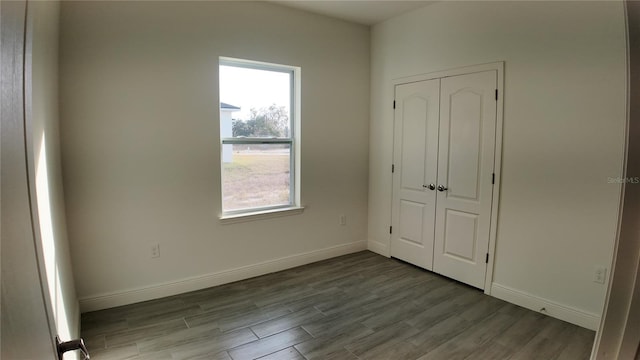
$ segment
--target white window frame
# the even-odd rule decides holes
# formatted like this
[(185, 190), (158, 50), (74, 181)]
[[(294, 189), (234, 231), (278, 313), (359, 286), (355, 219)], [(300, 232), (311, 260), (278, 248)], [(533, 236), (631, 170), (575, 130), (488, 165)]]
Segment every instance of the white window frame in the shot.
[[(289, 137), (285, 138), (227, 137), (220, 137), (220, 149), (221, 213), (220, 218), (223, 223), (230, 223), (255, 219), (259, 219), (301, 213), (303, 209), (300, 204), (300, 110), (300, 78), (301, 72), (300, 67), (225, 57), (219, 57), (219, 66), (228, 66), (277, 72), (290, 74), (290, 102)], [(224, 190), (222, 153), (223, 145), (230, 144), (288, 144), (290, 148), (290, 191), (289, 204), (258, 207), (227, 211), (224, 210)]]

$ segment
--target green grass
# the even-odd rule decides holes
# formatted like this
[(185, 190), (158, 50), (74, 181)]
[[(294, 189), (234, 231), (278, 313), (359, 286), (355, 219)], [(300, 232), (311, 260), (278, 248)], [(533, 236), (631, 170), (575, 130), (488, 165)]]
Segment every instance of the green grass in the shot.
[(263, 151), (264, 152), (233, 152), (233, 162), (223, 164), (222, 180), (223, 184), (223, 207), (225, 211), (256, 207), (263, 207), (277, 205), (289, 204), (289, 185), (290, 181), (289, 166), (289, 153), (283, 153)]

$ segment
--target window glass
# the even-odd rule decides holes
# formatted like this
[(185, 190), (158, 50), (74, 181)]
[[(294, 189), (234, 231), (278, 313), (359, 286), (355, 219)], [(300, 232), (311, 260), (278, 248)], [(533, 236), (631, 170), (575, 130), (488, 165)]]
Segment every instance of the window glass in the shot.
[(293, 136), (295, 123), (292, 118), (293, 88), (295, 71), (292, 67), (237, 60), (221, 60), (219, 68), (220, 105), (221, 168), (222, 180), (222, 213), (231, 214), (270, 209), (295, 205), (295, 188), (294, 147), (298, 146)]

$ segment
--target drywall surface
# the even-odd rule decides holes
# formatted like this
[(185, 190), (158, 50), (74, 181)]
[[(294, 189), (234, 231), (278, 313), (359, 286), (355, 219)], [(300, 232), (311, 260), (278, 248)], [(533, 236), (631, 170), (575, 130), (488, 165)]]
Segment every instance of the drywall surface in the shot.
[(58, 89), (58, 40), (60, 3), (56, 1), (35, 1), (28, 4), (28, 18), (27, 43), (31, 45), (27, 52), (31, 66), (26, 68), (28, 85), (27, 103), (31, 105), (31, 121), (33, 156), (33, 162), (30, 167), (31, 176), (35, 176), (35, 189), (40, 233), (38, 238), (42, 241), (43, 256), (53, 314), (60, 338), (64, 341), (79, 337), (80, 314), (72, 270), (65, 214), (65, 204), (62, 177), (59, 134)]
[(380, 250), (388, 249), (392, 183), (390, 171), (393, 138), (392, 79), (465, 66), (500, 61), (505, 61), (503, 148), (500, 197), (493, 283), (530, 306), (543, 303), (592, 319), (589, 326), (595, 328), (603, 308), (606, 285), (592, 282), (595, 265), (610, 267), (618, 217), (621, 185), (615, 180), (622, 176), (625, 130), (625, 29), (623, 4), (619, 2), (440, 2), (394, 18), (373, 27), (372, 32), (369, 213), (368, 236), (370, 247)]
[[(293, 256), (363, 243), (366, 237), (368, 182), (369, 70), (370, 28), (262, 2), (64, 2), (61, 9), (61, 134), (69, 234), (80, 302), (144, 290), (201, 278)], [(301, 67), (301, 150), (302, 214), (263, 220), (222, 225), (218, 218), (221, 210), (218, 81), (219, 56), (246, 59)], [(160, 243), (160, 258), (150, 258), (150, 243)], [(346, 214), (347, 226), (339, 225), (339, 214)]]

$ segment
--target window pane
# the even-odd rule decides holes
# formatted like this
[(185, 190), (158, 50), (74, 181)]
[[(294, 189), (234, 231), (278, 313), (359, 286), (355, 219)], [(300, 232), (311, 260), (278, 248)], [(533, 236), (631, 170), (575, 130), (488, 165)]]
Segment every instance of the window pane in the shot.
[(231, 150), (231, 158), (223, 162), (222, 172), (223, 206), (223, 211), (231, 211), (252, 208), (259, 208), (291, 204), (290, 175), (290, 166), (291, 152), (289, 144), (226, 144), (222, 146)]
[(291, 97), (291, 81), (292, 73), (235, 66), (220, 65), (220, 122), (222, 138), (237, 137), (290, 137), (291, 121), (290, 111)]

